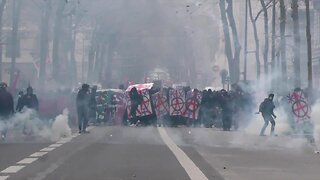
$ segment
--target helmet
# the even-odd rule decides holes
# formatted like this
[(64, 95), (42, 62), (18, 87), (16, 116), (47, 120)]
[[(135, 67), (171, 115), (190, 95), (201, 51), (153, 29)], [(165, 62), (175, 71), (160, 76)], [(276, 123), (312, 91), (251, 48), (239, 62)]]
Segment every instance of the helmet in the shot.
[(89, 90), (90, 86), (87, 84), (83, 84), (82, 87), (82, 89), (87, 90)]

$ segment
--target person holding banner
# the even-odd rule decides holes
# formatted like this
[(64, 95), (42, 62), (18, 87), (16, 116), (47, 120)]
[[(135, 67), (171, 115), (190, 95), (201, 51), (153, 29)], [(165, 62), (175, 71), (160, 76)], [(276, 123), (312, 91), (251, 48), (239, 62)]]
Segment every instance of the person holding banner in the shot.
[(134, 87), (130, 90), (129, 94), (131, 102), (131, 107), (130, 114), (132, 117), (131, 124), (136, 124), (138, 120), (137, 117), (136, 112), (138, 108), (138, 106), (142, 103), (143, 99), (142, 95), (138, 93), (137, 89), (138, 88)]

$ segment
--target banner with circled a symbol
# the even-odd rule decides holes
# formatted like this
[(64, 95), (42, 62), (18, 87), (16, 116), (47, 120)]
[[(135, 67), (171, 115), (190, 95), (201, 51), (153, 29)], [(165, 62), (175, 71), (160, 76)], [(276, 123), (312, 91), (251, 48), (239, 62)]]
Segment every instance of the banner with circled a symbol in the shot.
[(185, 103), (185, 93), (183, 89), (172, 89), (170, 90), (169, 91), (169, 100), (170, 112), (170, 116), (182, 116), (184, 113), (186, 108)]
[(287, 96), (289, 101), (289, 103), (291, 103), (292, 107), (291, 105), (292, 112), (295, 118), (297, 124), (302, 122), (311, 120), (311, 109), (307, 100), (304, 95), (303, 91), (301, 90), (295, 90), (294, 92)]
[(169, 106), (168, 99), (165, 92), (163, 90), (152, 95), (152, 101), (155, 108), (156, 114), (158, 118), (160, 118), (168, 114), (169, 112)]
[(183, 114), (184, 117), (189, 118), (194, 120), (198, 119), (199, 109), (200, 109), (200, 105), (202, 98), (202, 96), (200, 92), (196, 91), (188, 91), (186, 97), (186, 108), (184, 113)]

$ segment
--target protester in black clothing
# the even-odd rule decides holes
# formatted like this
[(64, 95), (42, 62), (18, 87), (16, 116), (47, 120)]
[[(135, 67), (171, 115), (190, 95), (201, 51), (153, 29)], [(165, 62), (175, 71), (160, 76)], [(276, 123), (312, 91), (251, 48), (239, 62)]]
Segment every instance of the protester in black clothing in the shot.
[(275, 106), (273, 102), (274, 94), (270, 94), (260, 105), (259, 108), (259, 112), (261, 112), (265, 123), (261, 130), (260, 135), (261, 136), (265, 136), (264, 133), (270, 121), (271, 125), (271, 135), (274, 135), (275, 123), (274, 117), (275, 119), (276, 117), (276, 115), (274, 113)]
[(17, 111), (21, 112), (21, 111), (24, 107), (38, 111), (39, 109), (39, 105), (37, 97), (34, 93), (33, 95), (33, 89), (30, 85), (27, 89), (27, 93), (26, 94), (22, 96), (21, 101), (19, 107), (17, 105)]
[(232, 124), (233, 106), (232, 98), (231, 97), (225, 89), (221, 90), (220, 100), (220, 104), (222, 109), (222, 122), (223, 130), (226, 131), (230, 131)]
[[(7, 90), (7, 84), (3, 83), (1, 83), (0, 86), (0, 120), (5, 121), (7, 121), (10, 116), (14, 113), (14, 107), (13, 96)], [(5, 128), (0, 132), (1, 134), (1, 138), (4, 140), (6, 136), (7, 132), (6, 128)]]
[(132, 117), (131, 125), (132, 124), (136, 124), (138, 120), (136, 114), (136, 110), (137, 112), (138, 106), (142, 103), (143, 99), (143, 96), (140, 94), (138, 92), (136, 88), (137, 87), (133, 87), (130, 91), (129, 95), (130, 97), (131, 103), (131, 107), (130, 114)]
[(14, 108), (13, 97), (10, 92), (7, 91), (7, 84), (3, 83), (1, 83), (0, 86), (0, 117), (6, 118), (8, 117), (14, 113)]
[(79, 133), (88, 133), (88, 131), (86, 131), (86, 128), (88, 123), (89, 99), (90, 99), (89, 90), (90, 86), (87, 84), (83, 84), (81, 89), (79, 91), (76, 98), (76, 102), (78, 117)]

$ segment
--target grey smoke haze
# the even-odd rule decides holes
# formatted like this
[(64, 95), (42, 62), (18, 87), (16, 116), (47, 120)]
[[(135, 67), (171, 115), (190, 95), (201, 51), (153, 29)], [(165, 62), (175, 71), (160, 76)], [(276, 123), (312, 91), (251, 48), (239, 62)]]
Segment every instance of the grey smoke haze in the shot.
[[(219, 46), (219, 31), (220, 21), (219, 16), (215, 16), (214, 3), (205, 1), (189, 1), (177, 0), (173, 1), (161, 0), (136, 0), (132, 1), (122, 0), (113, 1), (109, 0), (71, 0), (67, 2), (63, 0), (51, 0), (48, 22), (48, 63), (46, 67), (45, 82), (48, 86), (52, 84), (62, 86), (75, 86), (78, 82), (85, 81), (91, 83), (100, 83), (105, 86), (115, 86), (127, 79), (140, 82), (156, 68), (168, 70), (173, 81), (180, 82), (189, 82), (192, 86), (207, 85), (214, 80), (212, 69)], [(25, 87), (30, 80), (32, 85), (37, 86), (40, 79), (38, 66), (41, 58), (40, 49), (41, 45), (41, 16), (46, 4), (43, 0), (22, 1), (19, 29), (19, 35), (21, 43), (20, 57), (17, 58), (17, 66), (20, 70), (23, 62), (30, 63), (28, 68), (23, 67), (21, 79), (18, 83), (18, 87)], [(8, 1), (4, 16), (4, 22), (5, 36), (9, 36), (12, 16), (12, 2)], [(56, 76), (54, 70), (56, 60), (59, 61), (59, 71)], [(194, 77), (199, 76), (203, 77), (201, 81), (197, 81)], [(7, 57), (4, 61), (9, 63), (12, 59)], [(54, 50), (57, 40), (58, 48)], [(60, 27), (55, 25), (60, 21)], [(6, 74), (3, 79), (9, 79)], [(63, 12), (58, 13), (60, 7)], [(57, 56), (53, 55), (58, 51)]]

